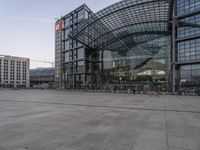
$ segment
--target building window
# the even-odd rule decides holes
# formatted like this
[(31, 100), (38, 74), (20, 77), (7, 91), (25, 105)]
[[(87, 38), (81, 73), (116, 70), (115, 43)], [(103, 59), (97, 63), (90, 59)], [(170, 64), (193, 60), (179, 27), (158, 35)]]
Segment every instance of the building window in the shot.
[(70, 32), (70, 28), (68, 29), (66, 29), (65, 32), (65, 39), (67, 39)]
[(78, 42), (76, 41), (74, 41), (74, 48), (78, 47)]
[(66, 52), (65, 55), (65, 62), (69, 62), (70, 61), (69, 56), (69, 52)]
[(86, 62), (86, 71), (87, 73), (91, 73), (92, 67), (91, 63), (90, 62)]
[(182, 38), (186, 37), (200, 34), (200, 27), (199, 29), (200, 23), (200, 14), (192, 16), (179, 20), (179, 26), (180, 26), (177, 31), (177, 34), (178, 38)]
[(70, 63), (69, 66), (69, 73), (73, 73), (73, 63)]
[(73, 61), (73, 52), (72, 49), (69, 53), (70, 61)]
[(195, 40), (191, 40), (180, 42), (179, 42), (177, 46), (178, 52), (178, 62), (183, 62), (198, 61), (200, 60), (200, 39), (193, 39)]
[(65, 41), (65, 50), (69, 50), (69, 44), (70, 46), (69, 40), (67, 41)]
[(180, 75), (181, 81), (183, 83), (185, 83), (189, 81), (193, 81), (198, 82), (200, 83), (200, 64), (196, 64), (192, 65), (185, 65), (180, 67), (180, 73), (181, 77)]
[(91, 54), (88, 50), (87, 52), (86, 50), (85, 57), (87, 60), (91, 60)]
[(70, 17), (67, 17), (65, 20), (65, 27), (68, 27), (69, 26), (71, 21), (70, 22)]
[(177, 4), (176, 2), (177, 6), (177, 15), (182, 15), (186, 13), (187, 13), (200, 9), (200, 1), (198, 0), (177, 0)]
[(92, 81), (91, 76), (92, 75), (86, 75), (86, 84), (91, 84)]
[(84, 9), (83, 9), (79, 11), (78, 14), (78, 20), (80, 20), (84, 19), (85, 15), (85, 13)]
[(76, 73), (80, 73), (84, 72), (84, 61), (77, 61), (79, 62), (74, 62), (74, 72)]
[(84, 48), (81, 48), (77, 50), (77, 54), (78, 52), (77, 56), (78, 58), (76, 59), (84, 59)]
[(74, 60), (77, 60), (77, 50), (75, 48), (74, 53)]
[(81, 73), (82, 72), (84, 71), (84, 61), (80, 61), (78, 62), (77, 63), (77, 72)]
[(69, 48), (72, 49), (73, 47), (73, 40), (69, 40)]
[(89, 17), (89, 12), (87, 11), (85, 11), (85, 19), (88, 19)]

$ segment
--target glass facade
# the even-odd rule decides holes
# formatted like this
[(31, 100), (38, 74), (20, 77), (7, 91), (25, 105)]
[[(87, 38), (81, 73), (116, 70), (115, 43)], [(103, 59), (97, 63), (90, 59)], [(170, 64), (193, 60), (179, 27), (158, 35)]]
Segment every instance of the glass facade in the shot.
[[(158, 1), (152, 0), (122, 0), (94, 14), (86, 6), (82, 6), (62, 18), (64, 21), (65, 28), (62, 30), (64, 38), (62, 38), (63, 48), (63, 75), (65, 88), (86, 89), (117, 90), (126, 90), (134, 87), (141, 91), (155, 90), (160, 91), (172, 91), (174, 86), (176, 90), (190, 83), (199, 82), (198, 68), (200, 61), (200, 0), (162, 0)], [(186, 69), (188, 67), (191, 69)]]
[(84, 48), (80, 48), (78, 49), (77, 50), (77, 59), (84, 59), (85, 57), (85, 49)]
[(71, 17), (69, 16), (65, 19), (64, 23), (65, 21), (65, 27), (69, 27), (71, 23)]
[(176, 88), (178, 89), (182, 89), (186, 91), (189, 90), (197, 90), (200, 86), (199, 87), (200, 81), (199, 67), (200, 65), (200, 13), (200, 1), (198, 0), (177, 0), (176, 15), (177, 28), (177, 36), (175, 41), (176, 47), (176, 63), (177, 61), (176, 70), (176, 74), (177, 74), (176, 78), (177, 84)]
[(200, 8), (200, 1), (198, 0), (176, 0), (177, 2), (176, 6), (177, 4), (177, 15), (181, 15), (192, 12), (192, 11), (199, 10)]
[(68, 40), (66, 41), (65, 42), (65, 51), (69, 50), (70, 48), (70, 41)]
[(169, 64), (168, 55), (171, 49), (170, 33), (168, 29), (170, 25), (168, 21), (169, 17), (168, 11), (170, 7), (169, 1), (157, 1), (149, 0), (139, 1), (125, 0), (102, 10), (95, 14), (91, 14), (89, 18), (79, 25), (79, 29), (70, 33), (70, 36), (75, 40), (77, 40), (91, 49), (91, 53), (85, 53), (85, 59), (88, 59), (85, 64), (85, 69), (88, 74), (86, 78), (87, 81), (85, 85), (87, 88), (113, 90), (113, 88), (122, 90), (126, 90), (132, 86), (138, 87), (138, 90), (142, 90), (146, 87), (157, 90), (165, 91), (169, 88), (167, 83), (169, 77), (168, 62)]
[(85, 84), (87, 77), (88, 73), (91, 73), (91, 66), (92, 65), (88, 65), (90, 68), (86, 67), (87, 62), (86, 64), (86, 59), (85, 56), (89, 54), (90, 56), (90, 51), (77, 41), (70, 38), (69, 35), (72, 31), (77, 30), (79, 29), (79, 25), (87, 18), (88, 18), (91, 11), (84, 5), (83, 5), (61, 18), (62, 23), (63, 22), (64, 26), (61, 30), (57, 31), (56, 30), (56, 35), (58, 35), (58, 37), (56, 37), (56, 46), (58, 42), (60, 47), (56, 47), (57, 51), (59, 51), (58, 56), (60, 56), (56, 58), (56, 67), (60, 70), (59, 74), (59, 78), (62, 79), (60, 87), (63, 88), (69, 89), (70, 88), (80, 88), (82, 84)]
[(188, 41), (182, 41), (178, 43), (178, 62), (185, 62), (200, 61), (200, 38), (196, 38), (198, 39), (186, 40)]
[(200, 27), (199, 29), (200, 23), (200, 14), (198, 14), (196, 15), (190, 16), (179, 20), (179, 27), (177, 33), (178, 38), (183, 38), (191, 36), (200, 35)]
[[(62, 66), (62, 62), (63, 60), (62, 55), (63, 47), (64, 47), (62, 42), (61, 40), (63, 36), (62, 32), (61, 31), (60, 27), (62, 23), (62, 21), (60, 20), (58, 20), (55, 25), (56, 32), (55, 33), (55, 82), (58, 84), (57, 87), (61, 87), (62, 85), (62, 68), (63, 70)], [(58, 25), (58, 29), (57, 27)]]
[[(131, 86), (137, 86), (137, 90), (144, 90), (144, 87), (147, 86), (152, 89), (162, 91), (166, 91), (168, 87), (167, 88), (168, 75), (169, 75), (167, 66), (168, 64), (168, 59), (167, 54), (170, 49), (170, 37), (162, 37), (155, 40), (151, 40), (145, 43), (141, 44), (134, 48), (130, 49), (127, 51), (112, 50), (106, 49), (100, 51), (99, 60), (101, 60), (100, 62), (96, 61), (95, 65), (99, 65), (96, 69), (94, 74), (96, 77), (96, 81), (94, 80), (95, 85), (105, 86), (107, 87), (114, 86), (119, 89), (127, 90)], [(148, 49), (143, 47), (146, 43), (148, 45)], [(152, 50), (152, 49), (156, 52), (152, 53), (147, 52)]]
[(182, 88), (194, 88), (195, 86), (195, 90), (197, 88), (200, 88), (200, 64), (193, 64), (191, 65), (184, 65), (180, 67), (180, 84)]
[(85, 10), (83, 9), (77, 12), (78, 20), (78, 21), (84, 19), (85, 17)]

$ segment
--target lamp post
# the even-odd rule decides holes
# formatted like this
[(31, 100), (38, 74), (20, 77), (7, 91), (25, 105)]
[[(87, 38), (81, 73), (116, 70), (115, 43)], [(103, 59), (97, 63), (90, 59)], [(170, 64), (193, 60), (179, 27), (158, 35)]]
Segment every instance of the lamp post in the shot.
[(120, 93), (121, 91), (121, 83), (122, 77), (119, 78), (120, 84)]

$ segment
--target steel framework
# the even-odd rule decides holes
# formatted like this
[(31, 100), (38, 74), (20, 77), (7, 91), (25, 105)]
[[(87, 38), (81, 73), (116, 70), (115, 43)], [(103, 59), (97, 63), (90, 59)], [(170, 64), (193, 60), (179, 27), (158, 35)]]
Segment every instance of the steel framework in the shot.
[[(79, 42), (85, 46), (92, 49), (97, 50), (101, 50), (118, 51), (123, 53), (130, 54), (128, 52), (134, 53), (134, 55), (142, 59), (137, 59), (138, 63), (133, 66), (133, 69), (137, 69), (140, 68), (149, 62), (154, 60), (154, 58), (163, 59), (167, 60), (165, 65), (166, 77), (168, 81), (172, 79), (170, 70), (172, 60), (170, 56), (171, 49), (172, 35), (173, 13), (172, 13), (174, 2), (173, 4), (173, 0), (123, 0), (95, 13), (90, 15), (90, 17), (81, 24), (80, 24), (78, 28), (69, 34), (69, 37)], [(101, 72), (102, 77), (104, 73), (103, 69), (105, 65), (101, 62), (102, 74)], [(101, 53), (101, 60), (103, 60), (103, 53)], [(163, 52), (165, 53), (163, 56)]]
[(106, 8), (96, 13), (91, 15), (88, 19), (81, 24), (78, 29), (73, 31), (70, 35), (71, 38), (78, 41), (84, 45), (93, 49), (97, 49), (103, 47), (105, 47), (109, 49), (128, 50), (135, 47), (139, 44), (154, 40), (171, 34), (171, 29), (170, 31), (171, 26), (170, 22), (171, 18), (171, 13), (170, 9), (171, 9), (172, 0), (123, 0)]

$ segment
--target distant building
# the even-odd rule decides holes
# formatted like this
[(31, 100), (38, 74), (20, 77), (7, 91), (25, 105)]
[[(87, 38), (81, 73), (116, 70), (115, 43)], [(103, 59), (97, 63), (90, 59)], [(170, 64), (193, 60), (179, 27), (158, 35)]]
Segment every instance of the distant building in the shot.
[(4, 55), (0, 55), (0, 87), (29, 87), (29, 76), (30, 60), (29, 58), (17, 57)]
[(54, 88), (55, 78), (55, 69), (53, 68), (38, 68), (36, 69), (31, 69), (30, 72), (30, 86), (36, 88)]

